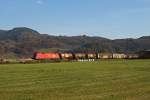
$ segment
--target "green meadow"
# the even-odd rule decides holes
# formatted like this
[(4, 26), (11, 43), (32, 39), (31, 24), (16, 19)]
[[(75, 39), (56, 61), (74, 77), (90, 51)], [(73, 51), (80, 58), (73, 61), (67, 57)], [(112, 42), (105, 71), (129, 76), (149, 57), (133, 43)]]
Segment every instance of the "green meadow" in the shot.
[(6, 64), (0, 65), (0, 100), (150, 100), (150, 60), (101, 60), (103, 61), (91, 62), (72, 62), (52, 63), (30, 64)]

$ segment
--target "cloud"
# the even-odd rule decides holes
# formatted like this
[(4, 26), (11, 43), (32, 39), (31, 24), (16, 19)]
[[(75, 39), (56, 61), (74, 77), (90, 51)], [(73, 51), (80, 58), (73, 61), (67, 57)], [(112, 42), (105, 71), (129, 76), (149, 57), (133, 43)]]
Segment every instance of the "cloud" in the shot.
[(37, 0), (36, 3), (40, 5), (41, 5), (45, 2), (42, 0)]

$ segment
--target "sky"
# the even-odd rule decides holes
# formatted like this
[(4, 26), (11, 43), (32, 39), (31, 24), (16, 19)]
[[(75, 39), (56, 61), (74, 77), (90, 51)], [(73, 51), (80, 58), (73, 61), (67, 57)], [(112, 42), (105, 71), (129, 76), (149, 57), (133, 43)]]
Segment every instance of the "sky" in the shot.
[(104, 37), (112, 39), (123, 38), (137, 38), (142, 36), (146, 36), (150, 35), (150, 0), (0, 0), (0, 29), (4, 29), (7, 30), (11, 29), (15, 27), (26, 27), (31, 28), (38, 31), (43, 34), (58, 35), (68, 35), (66, 36), (84, 35), (97, 36)]

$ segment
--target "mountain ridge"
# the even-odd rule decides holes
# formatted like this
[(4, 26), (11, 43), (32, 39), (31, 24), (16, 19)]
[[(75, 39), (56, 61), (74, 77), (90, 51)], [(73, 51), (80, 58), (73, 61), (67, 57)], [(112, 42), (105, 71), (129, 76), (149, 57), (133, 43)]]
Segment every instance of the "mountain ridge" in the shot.
[(3, 57), (9, 57), (13, 55), (15, 57), (32, 57), (33, 53), (42, 49), (57, 48), (62, 50), (63, 49), (67, 49), (77, 51), (85, 51), (104, 52), (116, 52), (133, 53), (138, 52), (142, 50), (150, 49), (150, 36), (143, 36), (139, 38), (135, 39), (134, 38), (120, 39), (110, 39), (102, 37), (96, 36), (88, 36), (84, 35), (80, 36), (54, 36), (46, 34), (40, 34), (39, 32), (29, 28), (23, 27), (19, 27), (9, 30), (0, 30), (0, 58)]

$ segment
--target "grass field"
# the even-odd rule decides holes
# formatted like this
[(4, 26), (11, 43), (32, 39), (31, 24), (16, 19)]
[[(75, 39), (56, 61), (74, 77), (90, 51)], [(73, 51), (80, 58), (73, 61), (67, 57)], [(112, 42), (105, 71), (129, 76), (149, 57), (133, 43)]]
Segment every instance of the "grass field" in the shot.
[(150, 100), (150, 60), (105, 60), (107, 61), (89, 62), (71, 62), (67, 63), (35, 64), (18, 64), (0, 65), (0, 100)]

